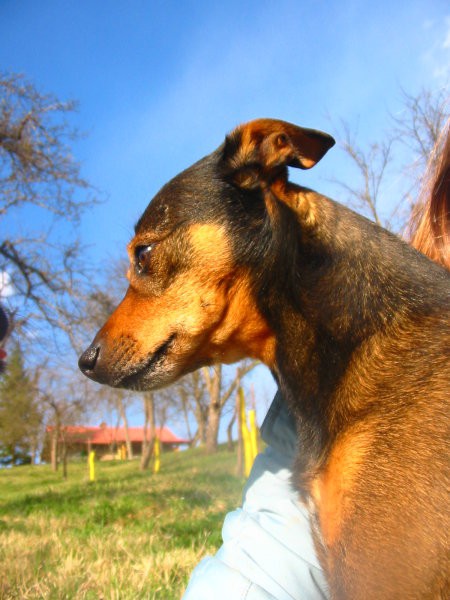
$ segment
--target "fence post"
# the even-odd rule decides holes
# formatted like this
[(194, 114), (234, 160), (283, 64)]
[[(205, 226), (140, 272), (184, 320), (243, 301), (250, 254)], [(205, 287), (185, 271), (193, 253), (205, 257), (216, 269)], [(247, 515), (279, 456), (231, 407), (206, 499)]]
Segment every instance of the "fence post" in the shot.
[(124, 461), (127, 457), (127, 451), (126, 444), (123, 443), (120, 447), (120, 460)]
[(242, 436), (244, 451), (244, 473), (247, 478), (250, 473), (251, 468), (253, 461), (252, 450), (250, 436), (250, 432), (248, 428), (245, 407), (245, 400), (244, 393), (242, 388), (239, 389), (240, 413), (240, 420)]
[(89, 453), (88, 461), (89, 465), (89, 480), (92, 482), (96, 481), (95, 480), (95, 451), (91, 450)]
[(159, 472), (160, 468), (160, 442), (159, 437), (155, 436), (153, 449), (154, 455), (153, 473), (156, 474)]
[(252, 455), (253, 462), (258, 453), (258, 432), (256, 420), (256, 410), (251, 408), (248, 412), (250, 425), (250, 436)]

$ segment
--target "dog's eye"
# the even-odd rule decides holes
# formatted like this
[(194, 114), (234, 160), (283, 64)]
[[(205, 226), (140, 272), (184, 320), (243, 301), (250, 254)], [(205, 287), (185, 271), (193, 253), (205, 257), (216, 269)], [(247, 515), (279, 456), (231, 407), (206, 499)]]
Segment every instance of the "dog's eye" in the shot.
[(144, 272), (147, 268), (149, 263), (150, 257), (151, 252), (153, 247), (151, 244), (146, 246), (137, 246), (135, 250), (135, 263), (136, 269), (139, 274)]

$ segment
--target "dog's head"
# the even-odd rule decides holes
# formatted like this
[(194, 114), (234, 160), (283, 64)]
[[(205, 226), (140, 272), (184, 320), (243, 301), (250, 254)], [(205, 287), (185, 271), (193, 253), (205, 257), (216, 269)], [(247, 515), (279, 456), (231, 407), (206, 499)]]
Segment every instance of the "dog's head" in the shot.
[(237, 128), (217, 150), (177, 176), (162, 188), (149, 205), (135, 227), (135, 235), (128, 247), (130, 265), (128, 273), (129, 287), (125, 297), (79, 360), (80, 369), (91, 379), (114, 386), (144, 390), (168, 385), (182, 375), (204, 365), (220, 362), (230, 363), (247, 356), (258, 358), (269, 365), (273, 364), (275, 340), (270, 326), (258, 307), (254, 283), (264, 269), (270, 269), (270, 254), (278, 204), (289, 204), (287, 188), (287, 166), (309, 169), (333, 146), (334, 140), (325, 133), (298, 127), (281, 121), (261, 119)]

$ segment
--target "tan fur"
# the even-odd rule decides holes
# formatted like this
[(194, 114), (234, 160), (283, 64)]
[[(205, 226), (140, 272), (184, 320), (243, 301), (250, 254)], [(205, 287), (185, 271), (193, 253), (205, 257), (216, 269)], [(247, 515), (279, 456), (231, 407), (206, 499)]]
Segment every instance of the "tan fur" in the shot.
[[(245, 274), (230, 271), (231, 256), (229, 246), (224, 229), (212, 224), (193, 225), (189, 234), (193, 249), (192, 269), (183, 274), (160, 296), (155, 297), (148, 293), (141, 281), (130, 268), (129, 275), (130, 287), (124, 299), (102, 329), (101, 334), (111, 341), (110, 346), (114, 346), (114, 340), (122, 340), (128, 345), (130, 336), (126, 332), (133, 332), (133, 357), (138, 360), (154, 352), (161, 342), (167, 338), (175, 325), (185, 332), (177, 341), (174, 351), (183, 361), (184, 368), (189, 368), (189, 356), (196, 361), (232, 363), (246, 356), (257, 358), (270, 365), (274, 360), (275, 344), (273, 335), (251, 299)], [(144, 242), (142, 238), (137, 237), (130, 242), (128, 250), (132, 258), (135, 248)], [(142, 319), (142, 315), (152, 315), (152, 320)]]
[(351, 493), (353, 485), (358, 479), (360, 467), (364, 463), (366, 451), (370, 446), (372, 439), (370, 431), (361, 430), (361, 426), (348, 431), (334, 444), (324, 469), (315, 479), (312, 483), (311, 494), (317, 509), (317, 515), (323, 543), (329, 548), (333, 546), (340, 535), (342, 523), (349, 519), (352, 509)]

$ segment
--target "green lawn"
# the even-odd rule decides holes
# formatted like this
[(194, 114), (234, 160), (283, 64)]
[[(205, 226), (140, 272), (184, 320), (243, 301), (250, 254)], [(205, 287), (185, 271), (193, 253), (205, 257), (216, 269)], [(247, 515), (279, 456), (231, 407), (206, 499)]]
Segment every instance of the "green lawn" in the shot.
[(244, 481), (236, 475), (236, 454), (222, 450), (216, 455), (206, 456), (199, 450), (162, 455), (162, 466), (160, 474), (140, 473), (138, 462), (96, 463), (97, 481), (89, 484), (86, 463), (70, 463), (68, 481), (63, 481), (60, 473), (53, 473), (49, 466), (23, 467), (0, 471), (0, 598), (109, 599), (174, 599), (180, 597), (192, 569), (203, 555), (213, 552), (220, 544), (221, 526), (225, 513), (239, 505)]

